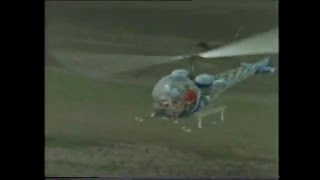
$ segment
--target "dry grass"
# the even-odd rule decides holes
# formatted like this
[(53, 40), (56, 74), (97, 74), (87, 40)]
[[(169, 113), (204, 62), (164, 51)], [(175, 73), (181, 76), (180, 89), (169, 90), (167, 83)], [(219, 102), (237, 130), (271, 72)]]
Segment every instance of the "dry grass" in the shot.
[[(154, 145), (114, 144), (116, 145), (105, 146), (99, 147), (95, 146), (67, 148), (59, 147), (46, 147), (46, 170), (48, 176), (58, 176), (62, 174), (65, 176), (212, 176), (213, 174), (217, 176), (232, 176), (239, 175), (240, 171), (242, 176), (272, 176), (276, 168), (274, 163), (265, 163), (257, 162), (253, 160), (249, 161), (240, 161), (215, 158), (208, 160), (193, 153), (186, 153), (160, 146)], [(61, 170), (55, 173), (56, 168)]]

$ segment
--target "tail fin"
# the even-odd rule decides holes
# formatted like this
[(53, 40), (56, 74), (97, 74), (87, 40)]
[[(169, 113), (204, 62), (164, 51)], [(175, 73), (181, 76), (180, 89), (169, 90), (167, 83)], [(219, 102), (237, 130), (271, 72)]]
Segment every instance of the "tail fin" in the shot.
[(261, 61), (257, 63), (252, 63), (254, 64), (243, 62), (242, 61), (241, 66), (247, 68), (251, 68), (256, 69), (255, 73), (259, 73), (257, 74), (264, 73), (271, 73), (275, 72), (276, 68), (272, 67), (268, 64), (270, 64), (270, 57), (268, 57), (266, 58)]

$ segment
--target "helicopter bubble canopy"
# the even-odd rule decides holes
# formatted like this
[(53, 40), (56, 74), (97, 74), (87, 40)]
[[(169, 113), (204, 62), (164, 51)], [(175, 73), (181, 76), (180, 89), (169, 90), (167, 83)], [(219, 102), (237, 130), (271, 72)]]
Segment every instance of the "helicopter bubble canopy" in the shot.
[[(164, 77), (159, 80), (154, 87), (152, 94), (154, 108), (157, 109), (163, 106), (163, 102), (167, 104), (166, 109), (171, 111), (170, 112), (168, 111), (164, 112), (164, 115), (171, 116), (174, 112), (175, 114), (179, 114), (183, 113), (179, 111), (176, 106), (179, 103), (183, 103), (184, 101), (184, 96), (187, 91), (192, 90), (197, 93), (197, 98), (195, 102), (195, 104), (197, 104), (200, 98), (201, 94), (200, 90), (193, 81), (188, 78), (186, 73), (185, 75), (186, 70), (182, 71), (178, 70), (180, 71), (174, 70), (171, 74)], [(185, 72), (183, 73), (178, 73), (176, 72)]]
[(163, 100), (167, 98), (170, 94), (171, 91), (174, 91), (178, 90), (181, 95), (186, 91), (186, 87), (187, 85), (189, 89), (194, 90), (198, 90), (197, 86), (195, 85), (193, 81), (188, 78), (189, 71), (188, 71), (184, 69), (179, 69), (172, 71), (172, 73), (160, 79), (154, 87), (153, 90), (152, 95), (155, 100)]

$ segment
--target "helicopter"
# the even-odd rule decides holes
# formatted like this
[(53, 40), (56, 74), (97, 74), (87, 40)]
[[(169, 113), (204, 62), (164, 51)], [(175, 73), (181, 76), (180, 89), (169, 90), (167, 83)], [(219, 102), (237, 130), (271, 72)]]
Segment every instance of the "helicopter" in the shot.
[[(204, 49), (203, 52), (184, 55), (172, 56), (122, 55), (124, 54), (89, 54), (85, 52), (73, 52), (55, 51), (53, 55), (62, 65), (67, 70), (78, 73), (88, 77), (96, 79), (105, 78), (109, 73), (118, 72), (119, 69), (112, 68), (108, 65), (101, 66), (102, 63), (112, 64), (112, 62), (128, 59), (132, 62), (139, 61), (142, 63), (130, 63), (129, 69), (135, 69), (144, 66), (156, 65), (180, 61), (189, 61), (189, 69), (174, 69), (171, 73), (164, 76), (155, 84), (152, 93), (152, 100), (153, 112), (145, 117), (133, 117), (140, 122), (147, 120), (160, 118), (173, 120), (174, 123), (178, 123), (183, 120), (194, 119), (198, 120), (198, 128), (202, 129), (202, 120), (208, 116), (216, 113), (220, 113), (220, 120), (224, 121), (224, 113), (227, 106), (216, 106), (217, 99), (223, 92), (237, 84), (243, 80), (255, 74), (273, 73), (276, 69), (270, 65), (270, 57), (278, 54), (278, 28), (276, 27), (268, 31), (261, 33), (242, 39), (233, 41), (225, 45), (221, 45), (213, 48), (211, 43), (201, 42), (197, 45)], [(234, 68), (218, 74), (195, 74), (194, 67), (195, 62), (201, 62), (217, 60), (220, 58), (250, 56), (261, 55), (266, 57), (254, 63), (241, 62), (239, 67)], [(181, 128), (186, 132), (191, 132), (191, 129)], [(240, 28), (235, 37), (236, 38), (241, 30)], [(123, 71), (127, 71), (128, 69), (123, 69)], [(90, 66), (88, 63), (90, 59)]]
[[(216, 101), (219, 96), (228, 89), (245, 79), (255, 74), (275, 73), (276, 68), (270, 65), (270, 55), (274, 55), (278, 53), (278, 28), (266, 32), (220, 47), (196, 54), (173, 57), (172, 60), (189, 60), (190, 64), (189, 70), (185, 69), (175, 69), (169, 74), (161, 78), (155, 85), (152, 92), (153, 106), (154, 111), (151, 114), (147, 119), (159, 118), (166, 119), (172, 119), (175, 123), (179, 123), (179, 121), (190, 117), (198, 120), (198, 128), (202, 128), (202, 121), (204, 117), (217, 113), (220, 113), (220, 118), (222, 122), (224, 119), (224, 112), (227, 106), (216, 106)], [(231, 57), (244, 56), (247, 55), (266, 55), (266, 57), (254, 63), (241, 62), (239, 67), (234, 68), (218, 74), (194, 74), (194, 61), (200, 61), (203, 59), (211, 59), (221, 57)], [(184, 127), (181, 128), (187, 132), (191, 132), (191, 130)], [(143, 121), (146, 119), (142, 118), (136, 117), (137, 120)], [(199, 44), (204, 46), (208, 47), (203, 43)]]

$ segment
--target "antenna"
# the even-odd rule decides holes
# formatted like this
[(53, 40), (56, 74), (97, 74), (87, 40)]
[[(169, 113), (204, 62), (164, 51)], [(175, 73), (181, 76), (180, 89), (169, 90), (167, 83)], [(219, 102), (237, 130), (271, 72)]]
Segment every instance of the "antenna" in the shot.
[(233, 38), (233, 41), (237, 39), (239, 37), (240, 33), (244, 28), (241, 26), (238, 28), (238, 30), (235, 34)]
[(190, 57), (189, 55), (189, 59), (190, 73), (190, 79), (193, 79), (194, 77), (194, 61), (196, 60), (197, 56), (195, 55), (191, 55)]

